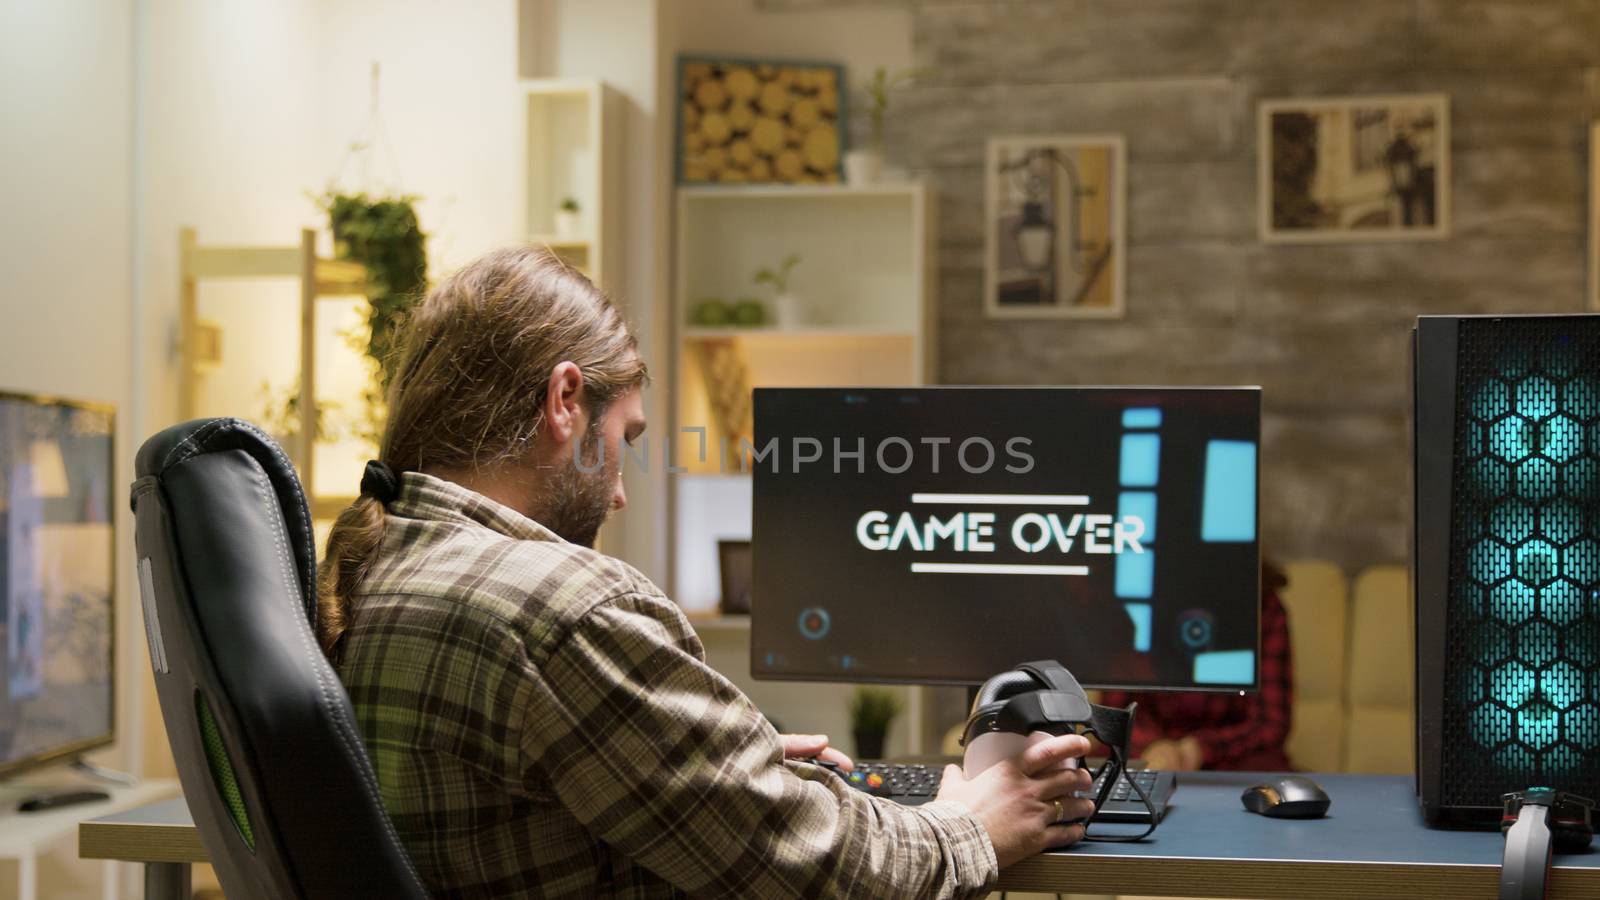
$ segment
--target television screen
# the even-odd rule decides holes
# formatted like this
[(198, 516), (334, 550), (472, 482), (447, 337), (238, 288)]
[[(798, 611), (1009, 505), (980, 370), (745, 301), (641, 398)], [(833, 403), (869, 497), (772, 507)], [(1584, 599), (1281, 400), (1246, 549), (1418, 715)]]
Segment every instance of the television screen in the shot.
[(0, 393), (0, 632), (0, 774), (107, 743), (113, 732), (113, 531), (112, 518), (113, 416), (109, 409)]

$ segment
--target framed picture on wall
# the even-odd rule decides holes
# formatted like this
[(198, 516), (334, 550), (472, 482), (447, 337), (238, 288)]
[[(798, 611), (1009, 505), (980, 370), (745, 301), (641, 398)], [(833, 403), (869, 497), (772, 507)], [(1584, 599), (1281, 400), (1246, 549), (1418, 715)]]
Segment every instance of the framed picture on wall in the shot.
[(985, 173), (985, 308), (988, 316), (1002, 318), (1119, 317), (1124, 310), (1125, 230), (1125, 146), (1121, 135), (1004, 137), (989, 140)]
[(846, 88), (842, 66), (830, 63), (809, 63), (683, 56), (678, 58), (677, 177), (679, 184), (802, 183), (840, 183), (846, 116)]
[(1358, 97), (1268, 100), (1260, 102), (1258, 118), (1258, 219), (1261, 240), (1283, 243), (1443, 239), (1448, 236), (1450, 216), (1450, 141), (1448, 97), (1439, 93)]

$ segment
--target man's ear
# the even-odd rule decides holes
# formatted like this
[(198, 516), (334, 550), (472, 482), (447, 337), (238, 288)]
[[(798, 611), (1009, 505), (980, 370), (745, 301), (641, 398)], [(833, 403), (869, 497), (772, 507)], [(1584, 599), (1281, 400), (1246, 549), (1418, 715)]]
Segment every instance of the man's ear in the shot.
[(581, 370), (574, 362), (562, 361), (552, 371), (543, 409), (547, 435), (554, 443), (565, 445), (581, 428), (581, 403), (584, 384)]

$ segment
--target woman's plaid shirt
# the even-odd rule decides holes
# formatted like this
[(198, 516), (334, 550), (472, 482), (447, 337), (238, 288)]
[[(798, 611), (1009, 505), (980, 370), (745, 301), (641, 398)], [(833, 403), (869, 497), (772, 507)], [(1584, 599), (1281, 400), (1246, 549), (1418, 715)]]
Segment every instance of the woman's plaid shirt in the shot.
[(780, 737), (740, 690), (705, 664), (702, 646), (677, 606), (637, 571), (618, 561), (569, 543), (523, 515), (459, 486), (417, 473), (404, 474), (399, 498), (391, 503), (378, 558), (356, 599), (351, 626), (341, 644), (339, 670), (355, 708), (389, 814), (425, 882), (441, 897), (968, 897), (986, 894), (999, 873), (983, 826), (961, 805), (942, 801), (910, 809), (854, 791), (823, 769), (782, 759)]

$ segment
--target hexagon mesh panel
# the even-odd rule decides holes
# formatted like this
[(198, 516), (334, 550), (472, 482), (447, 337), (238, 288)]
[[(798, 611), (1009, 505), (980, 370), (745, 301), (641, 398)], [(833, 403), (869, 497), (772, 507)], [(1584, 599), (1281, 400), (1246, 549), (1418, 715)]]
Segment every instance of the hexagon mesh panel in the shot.
[(1445, 674), (1443, 801), (1446, 805), (1498, 807), (1501, 793), (1542, 784), (1600, 798), (1600, 475), (1600, 335), (1594, 328), (1572, 333), (1569, 320), (1531, 318), (1527, 320), (1463, 320), (1459, 334), (1448, 628)]

